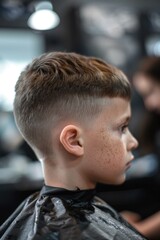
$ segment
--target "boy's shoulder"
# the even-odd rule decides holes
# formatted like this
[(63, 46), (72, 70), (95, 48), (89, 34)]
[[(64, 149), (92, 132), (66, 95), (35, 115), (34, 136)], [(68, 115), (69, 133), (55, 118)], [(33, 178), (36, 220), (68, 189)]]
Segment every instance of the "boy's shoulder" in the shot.
[(128, 239), (137, 240), (143, 240), (147, 239), (138, 232), (138, 231), (122, 218), (122, 216), (113, 208), (103, 200), (100, 198), (96, 196), (95, 196), (93, 200), (93, 205), (95, 209), (94, 210), (93, 214), (86, 216), (92, 219), (92, 222), (96, 222), (97, 220), (97, 225), (99, 229), (103, 229), (103, 230), (109, 237), (107, 238), (106, 236), (106, 239), (112, 239), (112, 240), (121, 239), (130, 240)]
[(145, 239), (120, 217), (120, 216), (114, 209), (99, 198), (94, 196), (91, 201), (88, 201), (88, 191), (73, 193), (66, 191), (57, 189), (53, 191), (49, 188), (43, 195), (43, 191), (33, 194), (26, 199), (9, 219), (1, 228), (1, 240), (12, 239), (12, 240), (27, 239), (29, 234), (30, 239), (39, 239), (37, 240), (47, 239), (64, 240), (68, 239), (73, 240), (77, 239), (82, 240), (107, 239), (111, 240), (122, 239), (143, 240)]

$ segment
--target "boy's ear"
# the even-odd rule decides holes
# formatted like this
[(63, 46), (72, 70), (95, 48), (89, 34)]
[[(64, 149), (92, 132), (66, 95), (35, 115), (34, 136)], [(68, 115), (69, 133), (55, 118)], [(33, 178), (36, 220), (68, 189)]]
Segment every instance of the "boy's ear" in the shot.
[(74, 155), (78, 157), (82, 156), (84, 152), (83, 141), (81, 133), (81, 129), (78, 127), (74, 125), (66, 125), (61, 132), (60, 137), (60, 141), (63, 146), (65, 149), (65, 150)]

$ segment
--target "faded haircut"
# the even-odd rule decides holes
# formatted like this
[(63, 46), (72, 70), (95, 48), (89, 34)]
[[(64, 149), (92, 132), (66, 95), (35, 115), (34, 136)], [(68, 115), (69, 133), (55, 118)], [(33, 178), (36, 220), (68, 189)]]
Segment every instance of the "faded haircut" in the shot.
[(38, 149), (46, 154), (51, 151), (51, 138), (50, 133), (52, 129), (56, 128), (56, 124), (67, 119), (83, 121), (92, 117), (100, 112), (100, 105), (98, 100), (107, 97), (111, 98), (115, 97), (119, 97), (130, 100), (131, 96), (131, 92), (130, 85), (125, 75), (118, 69), (97, 58), (83, 56), (75, 53), (57, 52), (50, 52), (42, 55), (31, 62), (22, 72), (16, 84), (15, 89), (14, 112), (15, 119), (18, 127), (25, 140), (28, 142), (33, 149)]

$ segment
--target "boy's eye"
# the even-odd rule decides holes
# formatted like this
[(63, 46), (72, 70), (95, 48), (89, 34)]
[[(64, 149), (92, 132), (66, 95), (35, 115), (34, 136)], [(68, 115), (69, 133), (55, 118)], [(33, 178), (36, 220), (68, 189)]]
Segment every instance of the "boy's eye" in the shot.
[(124, 125), (120, 128), (120, 129), (122, 133), (125, 133), (128, 128), (128, 124)]

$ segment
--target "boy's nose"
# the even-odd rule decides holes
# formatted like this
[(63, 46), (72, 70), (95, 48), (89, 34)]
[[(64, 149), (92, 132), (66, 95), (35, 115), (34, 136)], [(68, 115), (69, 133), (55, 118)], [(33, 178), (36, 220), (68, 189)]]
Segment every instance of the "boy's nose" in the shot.
[(128, 150), (133, 150), (137, 148), (139, 144), (138, 143), (137, 139), (130, 133), (131, 134), (130, 138), (131, 137), (130, 141), (128, 145)]

